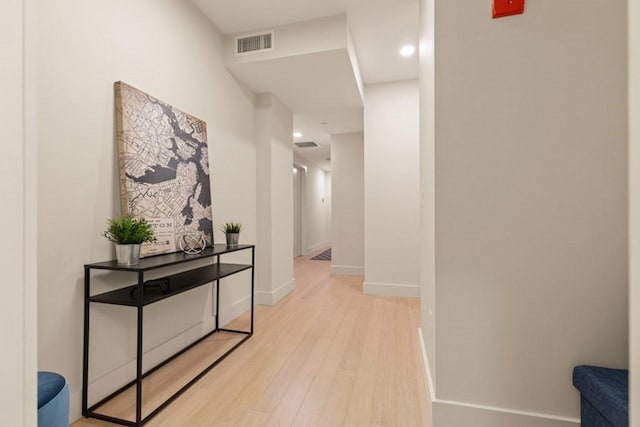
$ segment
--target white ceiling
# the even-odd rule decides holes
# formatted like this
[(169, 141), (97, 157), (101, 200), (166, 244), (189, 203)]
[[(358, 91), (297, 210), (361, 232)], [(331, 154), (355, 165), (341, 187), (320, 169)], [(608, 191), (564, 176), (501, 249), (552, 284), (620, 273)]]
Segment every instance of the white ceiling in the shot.
[(321, 112), (332, 109), (337, 106), (351, 108), (362, 107), (362, 102), (353, 72), (347, 49), (341, 49), (310, 54), (290, 56), (255, 62), (229, 63), (227, 66), (233, 73), (237, 77), (256, 93), (274, 93), (294, 113), (304, 113)]
[(409, 58), (399, 56), (399, 49), (406, 44), (413, 44), (417, 49), (419, 28), (418, 0), (346, 0), (349, 6), (347, 12), (348, 20), (355, 46), (363, 80), (365, 84), (418, 78), (418, 61), (417, 54)]
[(410, 43), (417, 47), (418, 41), (418, 0), (221, 0), (193, 0), (223, 34), (236, 34), (339, 14), (346, 14), (352, 35), (363, 78), (365, 84), (417, 78), (418, 72), (417, 54), (410, 58), (401, 58), (397, 53), (403, 45)]
[(299, 114), (294, 114), (294, 131), (298, 131), (304, 134), (300, 137), (294, 138), (294, 142), (307, 141), (313, 141), (319, 144), (319, 147), (311, 148), (299, 148), (294, 145), (294, 150), (298, 155), (324, 169), (325, 170), (330, 170), (330, 161), (326, 159), (330, 157), (330, 143), (332, 134), (362, 132), (363, 115), (363, 111), (361, 107), (352, 108), (338, 109), (321, 113)]
[[(192, 0), (222, 32), (227, 35), (250, 32), (334, 15), (346, 14), (363, 81), (367, 84), (418, 78), (418, 54), (406, 59), (399, 55), (400, 48), (408, 43), (418, 47), (418, 0)], [(331, 82), (332, 71), (339, 71), (335, 76), (340, 81), (344, 80), (344, 58), (323, 58), (330, 61), (323, 66), (316, 54), (284, 59), (287, 72), (291, 74), (284, 86), (281, 78), (270, 81), (268, 75), (282, 75), (284, 68), (275, 66), (276, 62), (247, 66), (234, 66), (233, 73), (257, 92), (274, 92), (294, 114), (294, 128), (303, 133), (302, 140), (316, 140), (323, 148), (302, 150), (295, 148), (297, 153), (306, 158), (310, 158), (328, 168), (330, 133), (359, 132), (363, 130), (362, 107), (355, 105), (352, 82), (341, 82), (351, 84), (351, 89), (345, 89), (344, 85), (322, 86), (323, 79), (316, 79), (313, 85), (306, 86), (310, 79), (296, 79), (309, 73), (325, 77), (324, 81)]]

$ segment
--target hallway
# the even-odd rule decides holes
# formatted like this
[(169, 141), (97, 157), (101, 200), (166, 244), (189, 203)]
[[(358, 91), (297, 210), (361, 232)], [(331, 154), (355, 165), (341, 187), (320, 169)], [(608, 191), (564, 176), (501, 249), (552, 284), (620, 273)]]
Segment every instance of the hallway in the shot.
[[(256, 306), (254, 336), (155, 418), (147, 425), (164, 427), (225, 425), (234, 426), (314, 426), (428, 426), (428, 402), (418, 345), (419, 299), (378, 297), (362, 295), (362, 278), (350, 276), (330, 277), (329, 262), (309, 260), (315, 254), (295, 259), (296, 290), (274, 306)], [(73, 426), (107, 426), (112, 424), (89, 419), (76, 422)]]

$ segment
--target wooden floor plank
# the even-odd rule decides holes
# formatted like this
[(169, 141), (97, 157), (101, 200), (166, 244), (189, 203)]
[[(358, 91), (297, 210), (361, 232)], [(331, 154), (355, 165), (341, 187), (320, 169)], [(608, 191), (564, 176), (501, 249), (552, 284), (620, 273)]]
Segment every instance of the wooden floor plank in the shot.
[(321, 364), (310, 388), (297, 412), (293, 425), (306, 426), (316, 425), (320, 418), (322, 409), (331, 394), (331, 388), (337, 375), (346, 348), (357, 320), (357, 309), (354, 307), (344, 318), (337, 333), (334, 337), (331, 347), (327, 355)]
[(268, 425), (291, 425), (308, 393), (313, 382), (316, 377), (323, 362), (327, 357), (338, 332), (354, 318), (356, 310), (354, 309), (352, 300), (345, 295), (340, 302), (323, 313), (323, 317), (327, 319), (326, 323), (322, 324), (323, 332), (311, 353), (305, 360), (303, 365), (294, 376), (289, 376), (288, 381), (289, 385), (285, 394), (277, 402), (277, 407), (273, 410)]
[(371, 420), (373, 424), (385, 426), (394, 426), (396, 421), (397, 407), (397, 398), (395, 394), (396, 374), (397, 372), (394, 365), (397, 353), (406, 350), (397, 348), (394, 334), (395, 328), (393, 323), (395, 318), (395, 298), (387, 298), (383, 300), (383, 321), (380, 345), (378, 346), (379, 357), (375, 373), (375, 384), (373, 394), (373, 403), (372, 407)]
[(384, 307), (383, 300), (376, 297), (373, 307), (368, 331), (363, 348), (363, 353), (364, 357), (359, 365), (353, 389), (351, 403), (346, 416), (345, 425), (356, 426), (364, 426), (369, 425), (371, 418), (373, 402), (373, 396), (378, 366), (378, 362), (380, 357), (379, 349), (382, 342), (382, 334)]
[(331, 392), (323, 409), (317, 425), (322, 426), (342, 426), (352, 398), (352, 391), (355, 378), (355, 372), (344, 369), (340, 369), (333, 383)]
[(244, 417), (240, 425), (242, 427), (261, 427), (265, 426), (269, 417), (269, 414), (253, 410), (249, 410)]

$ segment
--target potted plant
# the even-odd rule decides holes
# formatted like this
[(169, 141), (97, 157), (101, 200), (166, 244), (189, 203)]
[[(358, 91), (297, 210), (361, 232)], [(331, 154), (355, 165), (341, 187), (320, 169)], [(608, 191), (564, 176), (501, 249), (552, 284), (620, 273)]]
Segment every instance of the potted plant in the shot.
[(237, 246), (239, 239), (239, 234), (242, 227), (240, 223), (232, 222), (227, 222), (222, 226), (222, 231), (225, 233), (227, 245), (230, 246)]
[(137, 219), (129, 215), (109, 220), (107, 230), (103, 234), (106, 238), (115, 243), (117, 263), (125, 265), (134, 265), (138, 264), (141, 244), (145, 242), (149, 242), (154, 240), (154, 232), (152, 226), (144, 218)]

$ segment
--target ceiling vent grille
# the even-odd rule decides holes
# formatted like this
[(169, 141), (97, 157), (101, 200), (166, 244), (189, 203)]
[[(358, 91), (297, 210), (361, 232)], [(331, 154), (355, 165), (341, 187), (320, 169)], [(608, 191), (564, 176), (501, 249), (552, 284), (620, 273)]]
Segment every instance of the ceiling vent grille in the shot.
[(273, 50), (274, 32), (273, 31), (265, 33), (244, 35), (236, 37), (236, 55), (242, 55), (260, 53)]
[(295, 142), (295, 145), (301, 148), (312, 148), (320, 146), (315, 142), (313, 141), (306, 141), (304, 142)]

